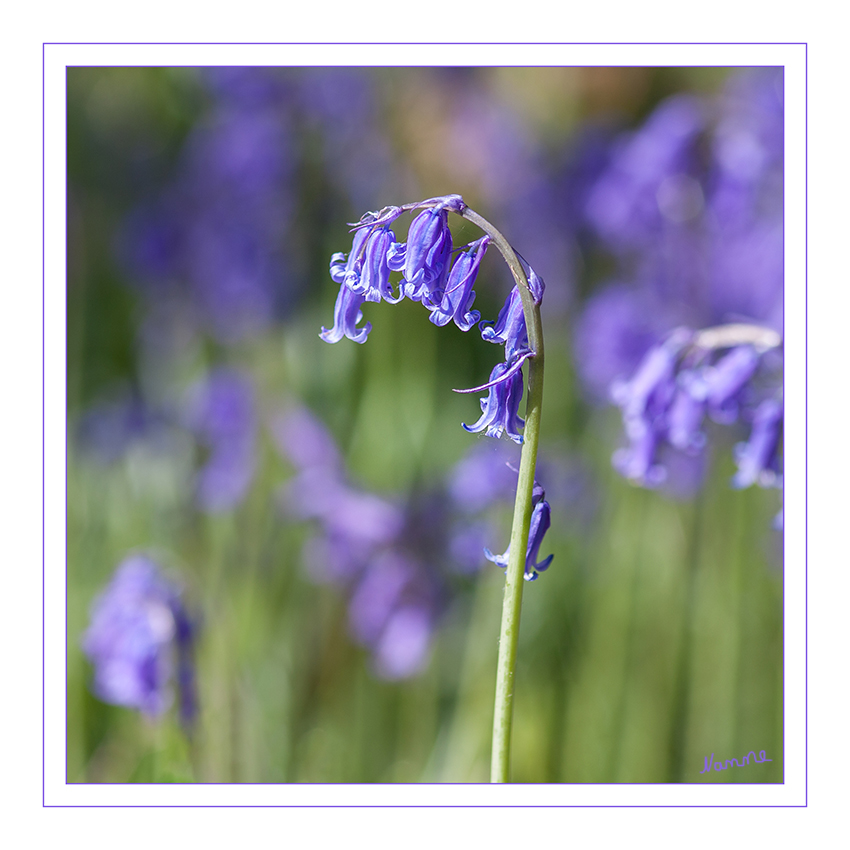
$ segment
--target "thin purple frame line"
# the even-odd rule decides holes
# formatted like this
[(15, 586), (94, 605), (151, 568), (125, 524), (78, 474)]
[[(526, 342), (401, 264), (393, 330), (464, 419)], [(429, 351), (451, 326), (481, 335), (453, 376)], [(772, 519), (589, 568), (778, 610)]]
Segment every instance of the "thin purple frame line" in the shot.
[[(404, 783), (413, 785), (428, 784), (450, 785), (459, 784), (468, 784), (466, 783)], [(218, 785), (231, 784), (229, 783), (189, 783), (195, 785), (213, 784)], [(279, 783), (246, 783), (252, 785), (276, 785)], [(132, 784), (134, 783), (103, 783), (110, 785), (119, 785)], [(764, 783), (734, 783), (744, 785), (759, 785)], [(676, 784), (697, 785), (702, 785), (705, 783), (678, 783)], [(616, 783), (619, 785), (623, 784), (632, 785), (638, 785), (646, 783)], [(67, 634), (66, 636), (66, 674), (67, 676)], [(67, 607), (67, 574), (66, 576), (66, 609)], [(66, 782), (67, 780), (67, 752), (66, 754)], [(598, 784), (596, 783), (577, 783), (582, 785), (587, 784)], [(329, 784), (327, 783), (305, 783), (308, 784)], [(66, 435), (66, 452), (67, 450), (67, 433)], [(333, 784), (349, 784), (347, 783), (330, 783)], [(66, 476), (66, 489), (67, 487), (67, 474)], [(67, 491), (66, 493), (66, 505), (67, 503)], [(576, 783), (564, 783), (572, 785)], [(784, 764), (783, 766), (783, 777), (784, 775)], [(486, 783), (477, 783), (481, 785)], [(657, 783), (660, 784), (667, 784), (665, 783)], [(784, 301), (784, 292), (783, 299)], [(784, 383), (784, 375), (783, 380)]]
[(715, 809), (748, 808), (780, 809), (805, 808), (807, 804), (628, 804), (537, 804), (533, 805), (513, 804), (357, 804), (256, 804), (250, 805), (234, 804), (80, 804), (55, 804), (48, 808), (121, 808), (125, 809), (148, 808), (241, 808), (312, 809), (344, 808), (359, 809), (367, 808), (392, 809), (398, 808), (409, 809), (499, 808), (523, 809), (534, 808), (560, 809), (573, 808), (662, 808)]
[(804, 404), (804, 426), (805, 430), (804, 449), (804, 467), (805, 471), (804, 488), (804, 543), (805, 549), (804, 572), (804, 652), (805, 706), (804, 710), (805, 744), (805, 800), (807, 806), (808, 798), (808, 50), (807, 42), (804, 46), (804, 97), (805, 119), (804, 152), (804, 189), (805, 193), (804, 206), (805, 213), (804, 222), (804, 259), (805, 263), (804, 278), (805, 306), (804, 305), (805, 332)]
[[(43, 492), (42, 496), (43, 510), (42, 545), (43, 554), (42, 558), (43, 562), (42, 567), (43, 588), (42, 611), (43, 615), (42, 634), (42, 651), (43, 659), (42, 682), (43, 686), (42, 690), (43, 716), (43, 751), (42, 755), (43, 767), (43, 806), (45, 805), (44, 801), (45, 787), (45, 775), (44, 771), (45, 759), (44, 734), (45, 736), (44, 717), (45, 698), (44, 695), (44, 654), (45, 650), (44, 627), (45, 594), (44, 590), (45, 584), (45, 524), (44, 520), (45, 510), (44, 504), (45, 496), (44, 480), (45, 482), (44, 447), (45, 443), (44, 434), (44, 423), (45, 419), (44, 410), (45, 387), (44, 376), (45, 367), (44, 350), (45, 303), (45, 259), (45, 202), (44, 204), (45, 195), (44, 165), (45, 155), (45, 51), (46, 46), (51, 45), (79, 44), (83, 45), (90, 44), (114, 44), (119, 45), (123, 44), (132, 45), (136, 44), (140, 45), (159, 44), (192, 45), (217, 44), (232, 45), (243, 44), (257, 44), (261, 45), (265, 44), (302, 45), (311, 45), (338, 44), (330, 42), (262, 42), (254, 43), (232, 42), (219, 42), (203, 43), (181, 42), (167, 42), (163, 43), (155, 42), (51, 42), (45, 42), (43, 45), (43, 53), (42, 66), (43, 76), (42, 85), (43, 93), (42, 116), (42, 134), (43, 140), (42, 168), (43, 172), (42, 177), (42, 222), (43, 228), (42, 261), (42, 360), (42, 377), (43, 381), (42, 392), (42, 425), (43, 429), (42, 450), (43, 459), (42, 474)], [(808, 361), (807, 308), (808, 302), (807, 295), (808, 273), (808, 164), (808, 128), (807, 124), (808, 116), (808, 86), (807, 63), (807, 42), (647, 42), (643, 43), (621, 42), (557, 42), (553, 43), (549, 42), (538, 43), (514, 42), (495, 42), (491, 43), (480, 43), (484, 44), (530, 45), (553, 45), (566, 44), (571, 45), (576, 44), (581, 45), (585, 44), (592, 45), (597, 44), (634, 45), (646, 44), (650, 45), (663, 44), (678, 45), (703, 44), (707, 45), (728, 44), (738, 44), (747, 45), (751, 44), (766, 45), (800, 45), (804, 47), (805, 54), (804, 67), (804, 89), (806, 129), (804, 154), (805, 162), (805, 227), (805, 255), (806, 261), (805, 284), (805, 317), (806, 327), (805, 350), (805, 392), (804, 396), (805, 404), (805, 422), (806, 426), (805, 439), (805, 451), (804, 455), (806, 464), (805, 479), (805, 505), (804, 522), (806, 546), (807, 546), (808, 526), (808, 471), (807, 467), (808, 455), (808, 432), (807, 428), (808, 422)], [(805, 634), (804, 638), (805, 656), (805, 704), (806, 708), (805, 733), (806, 750), (805, 765), (805, 776), (806, 802), (802, 805), (807, 806), (808, 779), (808, 729), (807, 725), (808, 711), (808, 696), (807, 692), (808, 676), (808, 644), (807, 640), (808, 618), (807, 591), (808, 593), (807, 570), (807, 552), (806, 550), (805, 571)], [(801, 807), (797, 805), (763, 806), (756, 805), (754, 806), (676, 806), (655, 805), (646, 807), (654, 808), (659, 807), (703, 807), (716, 808), (714, 807), (745, 808), (762, 807), (773, 808), (777, 807), (784, 808), (786, 807), (793, 808)], [(570, 805), (542, 806), (539, 807), (556, 808), (603, 807), (607, 808), (616, 807), (644, 808), (644, 806), (635, 806), (625, 804), (619, 805), (615, 804), (611, 805), (589, 806), (574, 806)], [(374, 44), (391, 46), (397, 44), (406, 44), (402, 43), (367, 42), (351, 43), (340, 43), (343, 44)], [(272, 805), (258, 807), (283, 807), (298, 808), (303, 807), (307, 808), (313, 806), (281, 806)], [(410, 44), (464, 44), (462, 43), (446, 43), (442, 42), (424, 43), (415, 42)], [(470, 784), (468, 783), (430, 783), (439, 785)], [(67, 632), (65, 636), (66, 650), (66, 678), (67, 676)], [(276, 785), (279, 783), (249, 783), (248, 784)], [(643, 785), (647, 783), (618, 783), (616, 784)], [(191, 783), (200, 785), (207, 784), (231, 784), (229, 783)], [(676, 784), (697, 785), (701, 785), (705, 783), (678, 783)], [(598, 784), (596, 783), (563, 783), (571, 785), (578, 784), (582, 785), (587, 784)], [(66, 609), (67, 607), (67, 569), (66, 571)], [(734, 783), (739, 784), (749, 785), (756, 784), (760, 785), (764, 783)], [(527, 806), (521, 806), (506, 806), (510, 808), (527, 808)], [(786, 730), (783, 726), (783, 745), (785, 740), (785, 734)], [(67, 783), (67, 751), (66, 753), (66, 785)], [(337, 807), (344, 807), (359, 808), (359, 806), (334, 806)], [(240, 805), (224, 806), (225, 807), (245, 807)], [(67, 449), (67, 422), (66, 424), (66, 451)], [(129, 806), (132, 807), (140, 807), (144, 808), (149, 806)], [(783, 332), (784, 330), (784, 310), (783, 312)], [(783, 765), (783, 785), (784, 783), (784, 763)], [(116, 784), (133, 784), (131, 783), (113, 783)], [(418, 785), (427, 783), (410, 783)], [(784, 668), (784, 652), (783, 654), (783, 670)], [(784, 597), (784, 582), (783, 584), (783, 599)], [(67, 473), (66, 475), (66, 489), (67, 487)], [(67, 491), (66, 493), (66, 507), (67, 505)], [(71, 808), (76, 808), (76, 806), (67, 806)], [(469, 806), (456, 806), (459, 808)], [(783, 386), (785, 377), (783, 374)], [(91, 807), (89, 806), (78, 806), (81, 807)], [(386, 807), (384, 806), (373, 806), (376, 807)], [(67, 692), (66, 694), (66, 704), (67, 702)], [(491, 806), (482, 806), (488, 808)]]
[[(45, 591), (45, 468), (45, 199), (46, 195), (45, 186), (45, 66), (46, 47), (43, 43), (42, 50), (42, 807), (46, 804), (45, 777), (46, 773), (45, 718), (45, 624), (46, 620)], [(67, 669), (66, 671), (66, 694), (67, 692)]]
[(807, 42), (753, 42), (749, 41), (721, 42), (322, 42), (228, 42), (45, 42), (44, 45), (59, 46), (65, 45), (128, 46), (172, 45), (177, 46), (364, 46), (526, 46), (530, 47), (543, 46), (701, 46), (790, 46), (807, 45)]
[[(275, 785), (279, 783), (247, 783), (251, 785), (257, 784), (260, 785)], [(229, 783), (191, 783), (192, 785), (215, 784), (231, 784)], [(124, 785), (133, 783), (105, 783), (109, 785)], [(67, 633), (66, 635), (66, 677), (67, 675)], [(424, 783), (427, 784), (464, 784), (462, 783)], [(705, 783), (682, 783), (688, 785), (701, 785)], [(66, 576), (66, 610), (67, 608), (67, 574)], [(616, 783), (619, 784), (626, 784), (630, 785), (635, 784), (646, 784), (644, 783)], [(67, 781), (67, 752), (66, 754), (66, 783)], [(763, 784), (761, 783), (734, 783), (737, 784)], [(67, 450), (67, 427), (66, 429), (66, 452)], [(583, 785), (586, 784), (598, 784), (596, 783), (578, 783)], [(328, 784), (326, 783), (306, 783), (309, 784)], [(421, 783), (406, 783), (409, 784), (414, 784), (418, 786)], [(333, 784), (349, 784), (347, 783), (330, 783)], [(784, 330), (784, 317), (783, 319), (783, 332)], [(66, 488), (67, 486), (67, 474), (66, 476)], [(783, 766), (783, 777), (784, 775), (784, 764)], [(67, 502), (67, 492), (66, 494), (66, 504)], [(44, 126), (43, 128), (43, 137), (44, 135)], [(67, 703), (67, 694), (66, 696), (66, 705)], [(44, 111), (44, 103), (43, 105), (43, 113)], [(657, 783), (660, 784), (667, 784), (665, 783)], [(568, 783), (572, 785), (574, 783)], [(784, 586), (783, 593), (784, 595)]]

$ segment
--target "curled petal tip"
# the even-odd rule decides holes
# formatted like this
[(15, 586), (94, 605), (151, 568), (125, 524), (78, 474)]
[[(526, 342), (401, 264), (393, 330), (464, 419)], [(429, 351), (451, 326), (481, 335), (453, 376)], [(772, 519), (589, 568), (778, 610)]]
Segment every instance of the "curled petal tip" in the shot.
[(469, 393), (480, 392), (503, 383), (511, 378), (521, 367), (525, 360), (534, 356), (534, 352), (529, 349), (520, 354), (511, 366), (505, 372), (495, 379), (483, 385), (467, 389), (453, 389), (453, 392), (462, 393)]

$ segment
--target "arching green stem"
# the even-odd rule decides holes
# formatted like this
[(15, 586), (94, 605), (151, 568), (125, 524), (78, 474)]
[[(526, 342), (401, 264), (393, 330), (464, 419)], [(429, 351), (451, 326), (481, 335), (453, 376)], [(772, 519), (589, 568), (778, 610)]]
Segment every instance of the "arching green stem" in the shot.
[(528, 373), (524, 435), (510, 542), (509, 560), (506, 573), (498, 658), (491, 761), (491, 782), (508, 782), (510, 778), (510, 754), (515, 676), (525, 564), (532, 509), (532, 500), (539, 436), (543, 389), (544, 361), (543, 335), (539, 305), (535, 301), (519, 258), (502, 234), (486, 220), (467, 207), (461, 215), (485, 231), (503, 256), (515, 279), (522, 301), (530, 348), (535, 354), (528, 359)]

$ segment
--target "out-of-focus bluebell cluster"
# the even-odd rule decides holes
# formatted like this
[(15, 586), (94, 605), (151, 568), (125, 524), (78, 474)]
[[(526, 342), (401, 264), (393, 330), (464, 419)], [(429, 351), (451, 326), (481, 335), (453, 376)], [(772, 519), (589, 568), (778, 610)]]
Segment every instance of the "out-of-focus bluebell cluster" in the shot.
[(179, 712), (184, 725), (190, 725), (196, 713), (192, 652), (195, 628), (186, 611), (180, 588), (163, 574), (157, 563), (145, 555), (131, 555), (119, 565), (110, 583), (92, 605), (90, 626), (83, 637), (83, 648), (94, 668), (93, 690), (103, 701), (139, 710), (152, 718), (163, 714), (173, 702), (175, 682), (179, 693)]
[[(706, 445), (705, 418), (727, 425), (740, 420), (752, 423), (751, 440), (735, 449), (738, 470), (732, 484), (739, 488), (757, 483), (764, 487), (782, 486), (779, 450), (782, 422), (782, 396), (775, 371), (781, 362), (774, 361), (771, 375), (772, 348), (779, 345), (779, 335), (759, 328), (759, 334), (767, 342), (719, 345), (720, 351), (700, 344), (712, 331), (700, 335), (680, 327), (646, 354), (630, 381), (614, 381), (611, 391), (613, 400), (621, 407), (628, 445), (614, 453), (614, 466), (626, 477), (645, 486), (656, 486), (666, 479), (667, 469), (659, 459), (659, 448), (663, 444), (691, 456), (698, 456)], [(753, 326), (725, 325), (716, 330), (732, 336)]]
[[(598, 401), (612, 400), (622, 407), (628, 445), (614, 455), (614, 464), (626, 477), (650, 487), (661, 483), (682, 494), (692, 493), (701, 480), (704, 413), (724, 425), (739, 420), (754, 424), (762, 421), (761, 403), (781, 410), (781, 355), (775, 342), (769, 355), (733, 341), (697, 356), (690, 346), (695, 330), (742, 324), (774, 332), (781, 342), (783, 297), (783, 69), (762, 67), (735, 74), (716, 99), (679, 95), (662, 102), (641, 127), (618, 138), (610, 148), (605, 168), (588, 188), (584, 203), (585, 250), (606, 252), (617, 268), (588, 301), (576, 327), (574, 348), (578, 369), (589, 395)], [(781, 412), (774, 415), (773, 451), (753, 472), (752, 450), (739, 449), (739, 458), (751, 472), (736, 475), (735, 486), (779, 481), (776, 453)]]
[[(485, 536), (494, 526), (484, 518), (489, 507), (512, 493), (517, 477), (499, 457), (494, 463), (478, 464), (473, 477), (480, 481), (481, 469), (488, 467), (483, 490), (471, 486), (461, 470), (449, 493), (415, 493), (403, 502), (369, 493), (351, 484), (334, 440), (322, 424), (303, 407), (293, 407), (275, 417), (271, 430), (280, 451), (296, 472), (281, 492), (282, 509), (290, 517), (315, 522), (316, 532), (305, 544), (302, 557), (312, 580), (344, 587), (349, 599), (349, 627), (354, 640), (371, 651), (375, 673), (386, 679), (403, 679), (421, 671), (429, 659), (434, 632), (453, 595), (459, 577), (477, 571), (482, 564)], [(474, 510), (468, 510), (469, 490), (475, 500)], [(464, 504), (462, 521), (458, 514), (458, 501)]]

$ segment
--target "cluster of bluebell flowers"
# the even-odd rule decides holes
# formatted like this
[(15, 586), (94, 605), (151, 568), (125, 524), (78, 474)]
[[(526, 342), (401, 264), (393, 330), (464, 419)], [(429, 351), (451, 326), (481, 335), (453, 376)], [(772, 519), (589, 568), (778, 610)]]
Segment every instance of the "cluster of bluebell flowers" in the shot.
[[(717, 96), (676, 95), (663, 101), (641, 125), (616, 137), (605, 153), (603, 167), (590, 182), (581, 201), (582, 237), (586, 257), (603, 251), (610, 275), (588, 300), (576, 326), (574, 341), (577, 370), (589, 394), (598, 401), (613, 399), (622, 409), (628, 444), (613, 455), (616, 468), (634, 482), (663, 489), (675, 496), (693, 496), (703, 482), (706, 468), (706, 419), (728, 425), (736, 420), (751, 428), (750, 438), (735, 449), (739, 468), (732, 486), (780, 486), (782, 421), (781, 338), (783, 323), (783, 180), (784, 140), (783, 72), (781, 68), (755, 68), (731, 75)], [(679, 328), (726, 329), (724, 344), (707, 345), (708, 331), (684, 331)], [(728, 328), (760, 328), (757, 341), (732, 338)]]
[(781, 388), (764, 373), (771, 371), (770, 355), (777, 355), (782, 338), (770, 329), (747, 325), (727, 325), (695, 332), (683, 327), (678, 328), (646, 353), (631, 379), (614, 381), (611, 390), (612, 400), (621, 408), (628, 445), (614, 453), (613, 462), (620, 473), (637, 483), (651, 487), (662, 483), (667, 475), (664, 465), (658, 461), (658, 449), (663, 443), (691, 455), (700, 454), (706, 443), (704, 424), (706, 417), (720, 424), (729, 425), (738, 421), (751, 423), (750, 438), (736, 446), (735, 455), (738, 469), (732, 480), (733, 487), (742, 488), (757, 484), (763, 487), (780, 487), (782, 479), (780, 449), (783, 407)]
[(128, 557), (119, 565), (110, 583), (92, 605), (90, 626), (82, 638), (83, 649), (94, 667), (93, 690), (98, 697), (106, 702), (135, 709), (150, 717), (161, 716), (173, 702), (175, 680), (179, 693), (179, 711), (182, 723), (188, 727), (196, 713), (193, 655), (195, 627), (187, 612), (180, 588), (163, 574), (157, 563), (145, 555), (137, 554)]
[[(322, 328), (320, 337), (331, 344), (345, 337), (362, 345), (371, 331), (371, 323), (362, 324), (364, 303), (386, 301), (395, 305), (405, 298), (425, 305), (434, 324), (444, 326), (452, 322), (465, 333), (478, 324), (483, 340), (504, 346), (505, 359), (494, 366), (488, 381), (480, 386), (457, 392), (489, 392), (480, 402), (482, 414), (473, 425), (461, 424), (465, 430), (499, 439), (504, 433), (517, 444), (522, 444), (524, 422), (518, 412), (524, 389), (522, 365), (535, 354), (530, 345), (519, 286), (514, 285), (495, 322), (481, 319), (480, 312), (472, 309), (475, 298), (474, 286), (482, 260), (492, 240), (488, 233), (464, 246), (455, 257), (452, 234), (448, 224), (449, 211), (462, 216), (468, 208), (460, 195), (451, 194), (400, 206), (390, 206), (363, 215), (360, 221), (352, 225), (354, 236), (351, 252), (333, 254), (329, 274), (340, 287), (335, 306), (333, 328)], [(541, 497), (534, 502), (533, 527), (539, 534), (529, 538), (529, 553), (536, 551), (549, 522), (549, 504)], [(544, 282), (517, 253), (528, 282), (528, 288), (536, 306), (543, 302)], [(398, 240), (391, 226), (403, 213), (420, 210), (410, 225), (405, 243)], [(395, 293), (390, 279), (392, 271), (402, 273)], [(534, 568), (525, 570), (527, 580), (537, 577)]]

